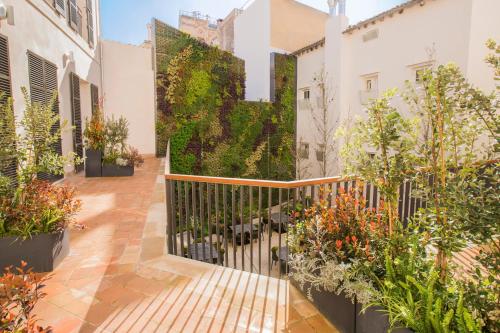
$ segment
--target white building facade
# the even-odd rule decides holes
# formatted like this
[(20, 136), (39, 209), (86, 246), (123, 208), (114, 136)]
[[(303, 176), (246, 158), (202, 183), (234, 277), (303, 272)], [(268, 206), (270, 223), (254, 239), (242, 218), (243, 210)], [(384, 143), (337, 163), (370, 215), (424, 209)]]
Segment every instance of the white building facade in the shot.
[[(488, 51), (484, 45), (488, 38), (500, 40), (500, 22), (497, 14), (500, 10), (500, 0), (412, 0), (353, 26), (348, 26), (348, 18), (337, 10), (332, 9), (332, 13), (325, 24), (324, 39), (302, 48), (294, 53), (298, 57), (297, 108), (298, 125), (297, 132), (297, 146), (309, 149), (308, 157), (301, 161), (301, 165), (310, 165), (310, 177), (320, 177), (317, 156), (314, 152), (318, 148), (317, 129), (313, 118), (321, 112), (313, 100), (318, 93), (317, 83), (314, 79), (320, 73), (326, 73), (327, 84), (330, 89), (331, 101), (328, 106), (330, 126), (335, 128), (352, 121), (356, 116), (363, 116), (366, 112), (365, 105), (370, 98), (375, 98), (388, 89), (395, 88), (403, 89), (405, 81), (417, 81), (419, 71), (430, 66), (435, 66), (452, 62), (457, 64), (471, 83), (489, 93), (495, 89), (492, 71), (484, 61)], [(340, 174), (342, 168), (337, 154), (342, 144), (338, 139), (334, 151), (328, 158), (331, 165), (330, 175)], [(404, 109), (404, 104), (399, 97), (393, 102)]]

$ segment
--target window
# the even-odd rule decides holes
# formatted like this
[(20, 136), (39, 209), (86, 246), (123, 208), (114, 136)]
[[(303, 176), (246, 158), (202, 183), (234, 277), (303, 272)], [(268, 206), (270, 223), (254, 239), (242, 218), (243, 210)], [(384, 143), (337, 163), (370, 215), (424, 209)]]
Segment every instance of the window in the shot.
[(326, 152), (325, 149), (325, 145), (323, 144), (318, 144), (318, 148), (316, 150), (316, 157), (317, 161), (322, 162), (325, 160), (325, 156)]
[[(2, 108), (0, 112), (1, 119), (0, 120), (0, 150), (2, 150), (2, 154), (0, 154), (0, 174), (10, 178), (11, 184), (15, 184), (17, 172), (17, 163), (14, 156), (9, 156), (12, 152), (11, 148), (15, 146), (15, 130), (14, 117), (12, 108), (7, 109), (3, 109), (8, 100), (12, 95), (9, 57), (8, 46), (8, 39), (5, 37), (0, 35), (0, 92), (2, 93), (0, 101), (0, 108)], [(12, 112), (8, 115), (6, 111)]]
[(303, 96), (305, 100), (309, 100), (310, 98), (310, 91), (311, 90), (307, 89), (303, 91)]
[(54, 6), (57, 12), (63, 16), (65, 16), (66, 15), (65, 0), (54, 0)]
[(366, 91), (371, 91), (372, 89), (372, 79), (367, 79), (366, 82)]
[[(57, 92), (58, 85), (57, 74), (57, 67), (53, 64), (38, 56), (31, 52), (28, 52), (28, 63), (29, 79), (30, 95), (32, 102), (36, 102), (42, 104), (47, 103), (52, 99), (54, 92)], [(39, 174), (38, 177), (42, 179), (54, 181), (62, 178), (62, 176), (45, 174)], [(59, 138), (58, 142), (54, 143), (54, 149), (58, 154), (62, 155), (62, 147), (61, 138)], [(53, 112), (59, 116), (59, 103), (57, 97), (53, 107)], [(55, 132), (60, 130), (60, 121), (53, 126), (52, 130)]]
[(72, 28), (80, 33), (81, 33), (81, 14), (79, 13), (79, 9), (77, 5), (76, 0), (68, 0), (68, 22), (71, 27)]
[(86, 0), (86, 8), (87, 20), (87, 24), (88, 42), (90, 47), (93, 48), (94, 46), (94, 38), (93, 13), (92, 0)]
[(310, 158), (309, 157), (309, 143), (307, 143), (301, 142), (299, 148), (299, 158), (306, 159)]
[(420, 83), (424, 82), (423, 81), (423, 77), (425, 73), (425, 68), (420, 68), (415, 71), (415, 82)]

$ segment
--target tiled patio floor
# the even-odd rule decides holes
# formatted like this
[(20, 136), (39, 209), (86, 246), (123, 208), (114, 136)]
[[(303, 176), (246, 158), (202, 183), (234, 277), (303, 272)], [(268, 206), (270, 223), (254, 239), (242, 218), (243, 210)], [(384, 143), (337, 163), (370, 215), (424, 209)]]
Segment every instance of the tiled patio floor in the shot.
[(36, 313), (42, 325), (51, 325), (55, 332), (299, 332), (336, 332), (301, 294), (285, 281), (192, 261), (178, 257), (164, 255), (165, 212), (162, 168), (158, 159), (149, 158), (143, 167), (137, 170), (134, 177), (87, 179), (80, 175), (69, 177), (66, 181), (76, 186), (84, 205), (77, 221), (87, 224), (87, 229), (82, 231), (72, 230), (70, 254), (54, 272), (45, 289), (48, 296), (36, 306)]

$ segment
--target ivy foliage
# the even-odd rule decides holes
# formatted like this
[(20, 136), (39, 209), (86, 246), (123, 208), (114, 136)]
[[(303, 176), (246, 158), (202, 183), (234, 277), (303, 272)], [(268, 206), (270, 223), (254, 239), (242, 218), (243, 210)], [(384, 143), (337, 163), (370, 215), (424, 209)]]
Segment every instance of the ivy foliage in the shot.
[(157, 138), (157, 156), (164, 156), (169, 139), (171, 146), (170, 155), (173, 173), (234, 177), (255, 177), (269, 179), (293, 179), (295, 174), (294, 146), (295, 132), (295, 57), (280, 55), (276, 57), (275, 103), (244, 101), (245, 93), (245, 79), (244, 62), (231, 54), (209, 46), (159, 21), (155, 21), (157, 100), (156, 134)]

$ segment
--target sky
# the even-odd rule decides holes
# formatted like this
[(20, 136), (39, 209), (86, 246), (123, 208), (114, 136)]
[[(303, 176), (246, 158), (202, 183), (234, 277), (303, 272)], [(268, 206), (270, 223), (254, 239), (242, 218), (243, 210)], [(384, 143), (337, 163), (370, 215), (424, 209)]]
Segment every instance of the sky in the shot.
[[(129, 0), (101, 0), (101, 26), (103, 38), (131, 44), (141, 44), (147, 37), (146, 25), (154, 17), (177, 28), (179, 11), (199, 11), (204, 15), (208, 15), (216, 19), (223, 18), (234, 8), (239, 8), (244, 5), (247, 0)], [(350, 24), (354, 24), (364, 19), (369, 18), (406, 0), (347, 0), (347, 14)], [(298, 0), (298, 1), (326, 12), (328, 11), (327, 0)]]

